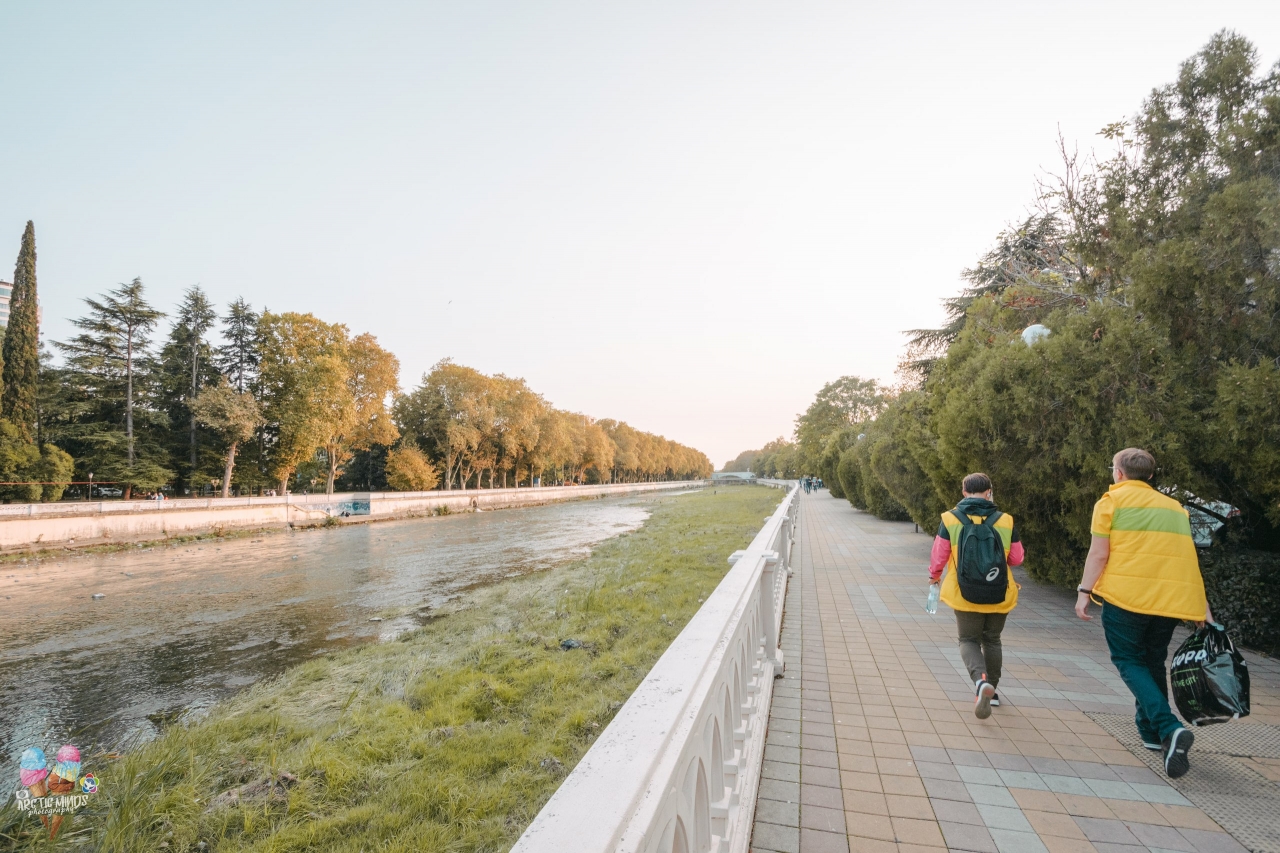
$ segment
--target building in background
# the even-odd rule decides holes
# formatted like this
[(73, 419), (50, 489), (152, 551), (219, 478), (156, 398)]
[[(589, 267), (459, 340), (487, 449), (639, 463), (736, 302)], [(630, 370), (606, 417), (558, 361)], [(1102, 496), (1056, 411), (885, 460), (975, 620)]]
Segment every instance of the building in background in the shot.
[[(7, 328), (7, 324), (10, 317), (12, 290), (13, 286), (12, 283), (0, 281), (0, 329)], [(43, 325), (43, 313), (42, 306), (37, 305), (37, 325)]]
[(725, 472), (714, 472), (711, 477), (713, 484), (748, 484), (755, 483), (757, 479), (756, 475), (751, 472)]

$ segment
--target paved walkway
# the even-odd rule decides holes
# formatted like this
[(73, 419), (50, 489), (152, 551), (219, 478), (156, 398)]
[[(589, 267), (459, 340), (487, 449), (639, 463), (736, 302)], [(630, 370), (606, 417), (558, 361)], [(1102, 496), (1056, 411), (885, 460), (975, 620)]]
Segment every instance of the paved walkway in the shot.
[[(783, 637), (787, 668), (775, 692), (752, 846), (755, 853), (810, 853), (961, 850), (979, 853), (1072, 853), (1083, 852), (1280, 850), (1280, 785), (1280, 709), (1280, 669), (1273, 660), (1250, 656), (1254, 714), (1245, 722), (1200, 730), (1189, 776), (1170, 784), (1152, 755), (1135, 742), (1132, 698), (1109, 663), (1100, 623), (1075, 619), (1072, 595), (1021, 578), (1020, 602), (1004, 632), (1005, 670), (999, 691), (1002, 703), (985, 722), (973, 717), (973, 691), (956, 650), (954, 617), (944, 604), (933, 617), (923, 612), (931, 535), (920, 535), (912, 524), (882, 522), (823, 492), (801, 498), (797, 569), (788, 591)], [(1036, 543), (1028, 543), (1028, 562), (1036, 559)]]

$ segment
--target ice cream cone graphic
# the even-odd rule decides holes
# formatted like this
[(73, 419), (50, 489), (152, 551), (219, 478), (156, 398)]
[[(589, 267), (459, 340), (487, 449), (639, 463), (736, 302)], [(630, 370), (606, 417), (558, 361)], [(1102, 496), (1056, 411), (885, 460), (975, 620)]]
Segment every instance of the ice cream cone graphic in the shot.
[(47, 777), (47, 786), (50, 793), (55, 795), (64, 796), (70, 794), (74, 790), (75, 784), (74, 779), (63, 779), (56, 770)]
[[(54, 770), (47, 778), (47, 786), (50, 793), (60, 796), (64, 796), (73, 793), (80, 770), (80, 752), (74, 745), (65, 745), (58, 750)], [(49, 825), (51, 839), (55, 838), (66, 815), (58, 814), (52, 816)]]
[[(48, 792), (46, 781), (49, 774), (45, 753), (39, 747), (31, 747), (23, 752), (20, 763), (20, 781), (22, 785), (26, 786), (34, 798), (43, 798)], [(47, 817), (42, 815), (41, 820), (45, 826), (49, 826), (49, 821)]]

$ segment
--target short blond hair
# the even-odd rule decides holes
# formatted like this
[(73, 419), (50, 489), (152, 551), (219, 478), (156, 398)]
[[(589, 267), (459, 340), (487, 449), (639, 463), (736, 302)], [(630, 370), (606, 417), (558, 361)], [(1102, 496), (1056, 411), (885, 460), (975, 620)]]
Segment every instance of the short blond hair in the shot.
[(1149, 452), (1143, 449), (1130, 447), (1119, 451), (1114, 458), (1115, 465), (1123, 472), (1126, 478), (1145, 481), (1151, 479), (1155, 471), (1156, 466), (1154, 458)]

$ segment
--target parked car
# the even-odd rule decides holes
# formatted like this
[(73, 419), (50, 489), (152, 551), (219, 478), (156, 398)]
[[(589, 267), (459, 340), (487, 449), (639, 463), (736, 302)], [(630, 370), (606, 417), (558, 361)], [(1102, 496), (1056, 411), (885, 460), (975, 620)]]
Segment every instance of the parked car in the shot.
[(97, 487), (94, 491), (95, 496), (100, 497), (121, 497), (123, 493), (121, 489), (113, 487)]

